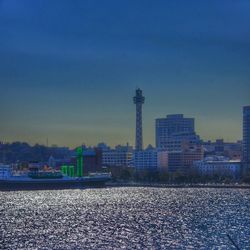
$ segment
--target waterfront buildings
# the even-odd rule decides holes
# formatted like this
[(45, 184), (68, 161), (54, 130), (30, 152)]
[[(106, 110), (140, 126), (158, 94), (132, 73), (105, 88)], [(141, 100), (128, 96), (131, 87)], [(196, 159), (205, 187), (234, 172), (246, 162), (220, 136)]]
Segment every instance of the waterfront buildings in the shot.
[(202, 144), (204, 148), (204, 156), (213, 156), (213, 155), (229, 157), (227, 158), (235, 160), (240, 160), (242, 157), (242, 141), (232, 142), (224, 142), (224, 140), (222, 139), (217, 139), (217, 140), (213, 142), (209, 141), (203, 142)]
[(136, 106), (136, 130), (135, 145), (135, 149), (138, 150), (143, 150), (143, 141), (142, 124), (142, 104), (144, 103), (145, 99), (145, 98), (142, 94), (142, 90), (138, 88), (137, 90), (136, 88), (136, 94), (133, 98), (134, 103)]
[(153, 171), (160, 170), (167, 170), (168, 162), (168, 155), (167, 151), (163, 151), (158, 149), (148, 148), (148, 149), (140, 151), (138, 151), (136, 150), (133, 155), (133, 161), (132, 159), (133, 165), (137, 170), (149, 170)]
[(166, 118), (160, 118), (156, 119), (155, 124), (155, 129), (156, 147), (159, 148), (167, 149), (169, 140), (170, 137), (182, 133), (191, 134), (192, 136), (195, 132), (194, 123), (194, 118), (184, 118), (183, 114), (172, 114), (174, 115), (169, 115), (168, 114)]
[[(83, 175), (86, 175), (90, 173), (98, 172), (102, 171), (102, 152), (100, 149), (96, 148), (89, 148), (87, 149), (85, 148), (82, 153), (83, 159), (83, 165), (81, 171)], [(72, 165), (77, 166), (77, 155), (75, 154), (68, 165)]]
[(201, 141), (199, 136), (194, 132), (181, 132), (179, 133), (175, 133), (168, 137), (168, 138), (165, 145), (165, 149), (169, 152), (173, 152), (182, 150), (184, 144), (195, 145), (201, 145)]
[(0, 162), (0, 179), (6, 179), (10, 177), (11, 175), (11, 169), (10, 165), (2, 164)]
[(183, 114), (172, 114), (174, 115), (169, 115), (165, 118), (156, 119), (155, 125), (156, 145), (157, 149), (166, 150), (168, 153), (168, 172), (178, 172), (187, 173), (190, 169), (194, 161), (203, 159), (203, 151), (202, 142), (199, 136), (195, 132), (195, 127), (194, 118), (185, 118)]
[(185, 141), (183, 141), (181, 145), (181, 149), (179, 150), (168, 152), (168, 172), (177, 172), (186, 173), (190, 172), (193, 165), (194, 161), (201, 160), (203, 159), (204, 153), (203, 148), (201, 144), (195, 144)]
[(56, 159), (52, 156), (50, 156), (48, 160), (48, 166), (52, 168), (56, 168), (57, 163)]
[(242, 160), (244, 165), (244, 169), (246, 172), (250, 172), (250, 106), (246, 106), (244, 107), (243, 108), (243, 155)]
[(85, 175), (89, 173), (101, 172), (102, 170), (102, 152), (100, 149), (94, 148), (94, 149), (86, 151), (83, 152), (83, 175)]
[(113, 149), (107, 149), (103, 151), (102, 152), (102, 166), (109, 167), (126, 167), (131, 166), (131, 162), (133, 153), (133, 149), (132, 147), (128, 145), (126, 146), (122, 146), (118, 145)]
[(147, 148), (146, 150), (140, 151), (134, 151), (133, 156), (132, 165), (138, 170), (155, 170), (164, 171), (172, 173), (176, 172), (187, 173), (191, 170), (194, 161), (201, 160), (203, 159), (203, 147), (200, 145), (194, 145), (183, 141), (180, 150), (176, 151), (172, 151), (170, 152), (166, 150), (162, 149)]
[(203, 160), (194, 162), (194, 170), (199, 174), (205, 176), (212, 176), (216, 175), (221, 176), (228, 176), (235, 177), (235, 178), (239, 176), (241, 167), (241, 163), (240, 160), (229, 160), (229, 159), (222, 156), (209, 156), (211, 157), (207, 157)]

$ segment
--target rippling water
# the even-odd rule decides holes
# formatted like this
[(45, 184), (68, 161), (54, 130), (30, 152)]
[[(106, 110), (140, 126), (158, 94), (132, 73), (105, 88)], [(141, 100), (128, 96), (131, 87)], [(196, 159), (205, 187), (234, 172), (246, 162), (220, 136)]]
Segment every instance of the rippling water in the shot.
[(228, 233), (241, 249), (250, 249), (250, 190), (230, 189), (187, 189), (141, 188), (111, 188), (107, 189), (66, 190), (52, 191), (34, 191), (0, 192), (0, 249), (38, 249), (235, 249), (227, 237)]

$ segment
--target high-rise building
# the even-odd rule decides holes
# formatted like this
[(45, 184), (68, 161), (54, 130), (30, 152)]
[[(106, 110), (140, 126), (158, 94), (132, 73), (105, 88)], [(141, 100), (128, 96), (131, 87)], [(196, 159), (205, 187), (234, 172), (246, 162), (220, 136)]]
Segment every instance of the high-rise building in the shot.
[(138, 88), (137, 90), (136, 88), (136, 94), (133, 98), (134, 104), (136, 104), (136, 132), (135, 145), (135, 149), (138, 150), (143, 150), (143, 142), (142, 125), (142, 104), (144, 103), (145, 99), (145, 98), (142, 94), (142, 90)]
[(242, 160), (244, 165), (244, 169), (249, 172), (250, 172), (250, 106), (246, 106), (244, 107), (243, 108), (243, 156)]
[(195, 133), (194, 118), (186, 118), (181, 114), (176, 114), (172, 115), (169, 115), (165, 118), (156, 119), (155, 127), (156, 139), (156, 147), (161, 150), (166, 150), (168, 153), (168, 172), (179, 172), (188, 173), (194, 161), (203, 159), (204, 152), (203, 149), (202, 142), (199, 136)]
[[(185, 133), (185, 138), (187, 134), (194, 135), (194, 118), (184, 118), (183, 114), (174, 114), (172, 115), (167, 115), (167, 117), (166, 118), (162, 118), (156, 119), (155, 126), (156, 146), (158, 148), (168, 149), (167, 148), (168, 144), (167, 146), (169, 139), (170, 141), (170, 137), (172, 137), (175, 135), (179, 135), (182, 133)], [(180, 135), (179, 137), (180, 140)]]
[(164, 146), (163, 148), (167, 150), (169, 152), (178, 151), (182, 150), (182, 144), (184, 143), (188, 143), (191, 145), (200, 145), (201, 143), (200, 137), (193, 132), (194, 133), (186, 132), (179, 132), (181, 133), (176, 133), (168, 137), (166, 143), (165, 141)]

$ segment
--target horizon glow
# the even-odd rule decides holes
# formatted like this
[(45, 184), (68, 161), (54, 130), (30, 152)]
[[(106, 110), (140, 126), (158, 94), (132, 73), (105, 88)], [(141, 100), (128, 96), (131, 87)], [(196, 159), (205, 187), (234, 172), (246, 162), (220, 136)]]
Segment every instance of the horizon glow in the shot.
[(75, 147), (82, 144), (95, 145), (100, 142), (105, 142), (111, 146), (129, 143), (134, 145), (135, 129), (135, 106), (132, 100), (136, 87), (140, 87), (146, 99), (143, 108), (143, 127), (144, 147), (155, 142), (154, 120), (168, 114), (183, 113), (185, 117), (195, 117), (196, 132), (204, 140), (214, 140), (221, 137), (226, 141), (235, 141), (242, 138), (242, 107), (250, 104), (250, 41), (249, 22), (250, 2), (242, 0), (236, 1), (217, 1), (179, 0), (172, 2), (147, 0), (143, 2), (129, 0), (124, 2), (95, 0), (91, 1), (66, 1), (0, 0), (0, 89), (1, 93), (0, 104), (0, 141), (24, 141), (32, 144), (36, 143), (45, 144), (48, 137), (50, 145)]

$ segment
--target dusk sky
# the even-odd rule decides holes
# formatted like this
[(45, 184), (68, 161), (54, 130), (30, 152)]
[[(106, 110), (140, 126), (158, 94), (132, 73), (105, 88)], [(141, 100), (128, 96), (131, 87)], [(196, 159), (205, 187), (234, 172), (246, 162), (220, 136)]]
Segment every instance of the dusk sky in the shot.
[(134, 145), (135, 123), (135, 107), (132, 101), (136, 87), (141, 87), (146, 98), (143, 108), (143, 125), (144, 145), (155, 144), (154, 120), (167, 114), (182, 113), (186, 116), (195, 118), (197, 132), (203, 140), (221, 138), (230, 142), (242, 138), (242, 106), (250, 104), (250, 0), (206, 0), (161, 0), (156, 1), (140, 0), (78, 0), (0, 0), (0, 141), (22, 141), (45, 144), (47, 136), (50, 144), (66, 145), (71, 147), (84, 143), (91, 145), (104, 141), (110, 145), (130, 143)]

